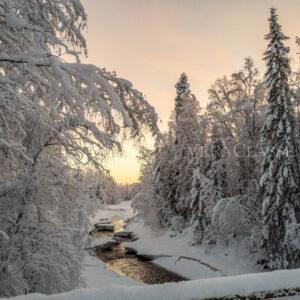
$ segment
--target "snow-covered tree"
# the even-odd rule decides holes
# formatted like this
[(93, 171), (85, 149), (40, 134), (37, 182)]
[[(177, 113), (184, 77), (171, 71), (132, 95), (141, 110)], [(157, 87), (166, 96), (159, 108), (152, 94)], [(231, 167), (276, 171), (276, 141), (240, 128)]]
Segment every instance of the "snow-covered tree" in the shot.
[(190, 90), (187, 76), (183, 72), (176, 86), (176, 93), (174, 113), (171, 118), (169, 124), (169, 132), (166, 134), (157, 142), (151, 169), (153, 173), (152, 181), (153, 183), (153, 199), (147, 207), (151, 207), (151, 211), (157, 214), (161, 226), (179, 228), (179, 222), (182, 225), (189, 224), (193, 216), (194, 209), (190, 204), (195, 201), (191, 196), (192, 180), (195, 164), (195, 158), (203, 155), (201, 147), (204, 143), (203, 136), (201, 135), (202, 127), (199, 105), (195, 97)]
[[(191, 92), (186, 74), (182, 74), (176, 88), (175, 109), (169, 125), (169, 132), (157, 146), (147, 176), (141, 180), (147, 184), (146, 216), (158, 216), (161, 226), (179, 230), (183, 226), (193, 226), (196, 239), (200, 243), (223, 242), (226, 246), (231, 242), (250, 248), (258, 256), (262, 253), (259, 248), (261, 241), (265, 254), (265, 260), (270, 268), (290, 268), (300, 265), (300, 239), (299, 154), (297, 140), (299, 136), (299, 78), (290, 79), (288, 48), (284, 46), (285, 38), (278, 23), (276, 9), (271, 9), (270, 32), (266, 37), (270, 44), (264, 56), (268, 66), (264, 82), (250, 57), (246, 58), (243, 68), (239, 71), (216, 80), (209, 90), (209, 102), (204, 113), (200, 113), (195, 97)], [(294, 104), (297, 110), (297, 123), (294, 122)], [(262, 159), (262, 175), (259, 183), (260, 169)], [(139, 202), (144, 194), (140, 193)]]
[(213, 125), (211, 136), (211, 140), (209, 146), (208, 152), (209, 158), (209, 163), (207, 167), (207, 175), (211, 180), (214, 187), (220, 191), (223, 195), (227, 195), (227, 181), (226, 179), (227, 175), (225, 159), (224, 143), (222, 137), (218, 128), (215, 123)]
[(170, 227), (171, 225), (172, 218), (178, 214), (176, 204), (176, 177), (177, 167), (174, 163), (174, 159), (175, 155), (174, 150), (174, 137), (170, 133), (163, 136), (161, 140), (157, 142), (154, 156), (153, 169), (154, 175), (153, 179), (154, 191), (154, 208), (158, 215), (161, 227)]
[[(76, 179), (72, 180), (72, 171), (63, 170), (66, 178), (58, 176), (59, 171), (70, 164), (91, 162), (98, 167), (108, 151), (121, 148), (118, 136), (122, 132), (128, 137), (136, 137), (142, 134), (142, 129), (147, 126), (153, 132), (157, 132), (155, 112), (140, 92), (133, 88), (129, 81), (117, 77), (115, 73), (90, 65), (80, 64), (80, 52), (87, 53), (86, 43), (82, 33), (86, 23), (86, 14), (79, 0), (46, 1), (34, 0), (3, 0), (0, 4), (1, 33), (0, 38), (0, 187), (0, 226), (5, 235), (5, 242), (0, 242), (0, 295), (8, 296), (36, 291), (48, 293), (58, 292), (73, 288), (81, 282), (80, 275), (82, 256), (79, 249), (84, 241), (78, 232), (84, 228), (84, 224), (79, 224), (79, 217), (71, 222), (73, 211), (76, 216), (82, 213), (80, 200), (81, 194), (75, 192)], [(61, 197), (66, 191), (76, 196), (70, 201), (71, 197)], [(59, 206), (52, 205), (62, 200)], [(61, 208), (61, 214), (57, 213), (57, 208)]]
[[(227, 171), (226, 177), (227, 185), (225, 196), (232, 196), (247, 193), (255, 194), (257, 185), (256, 180), (259, 174), (260, 148), (258, 143), (262, 120), (262, 112), (264, 105), (264, 88), (262, 83), (259, 78), (259, 74), (251, 58), (246, 58), (242, 70), (234, 73), (229, 77), (225, 76), (216, 80), (209, 90), (209, 95), (210, 101), (206, 107), (209, 118), (210, 136), (214, 137), (213, 131), (217, 129), (218, 140), (221, 140), (223, 145), (223, 159), (218, 163), (220, 167), (220, 173), (224, 172), (224, 166)], [(210, 160), (214, 157), (210, 154)]]
[[(295, 72), (293, 72), (291, 77), (290, 84), (293, 94), (293, 100), (295, 111), (295, 135), (297, 142), (300, 138), (300, 71), (298, 70)], [(297, 201), (299, 202), (295, 204), (295, 211), (298, 222), (300, 222), (300, 201)], [(298, 36), (296, 40), (296, 41), (299, 47), (300, 43), (300, 39)], [(300, 164), (300, 160), (299, 158), (297, 162), (298, 164), (298, 169), (300, 169), (299, 162)]]
[(253, 199), (245, 195), (233, 196), (235, 197), (222, 198), (215, 204), (211, 212), (211, 220), (209, 228), (206, 231), (204, 243), (208, 243), (214, 241), (220, 244), (229, 245), (232, 241), (237, 240), (240, 242), (239, 248), (243, 248), (242, 241), (247, 241), (247, 248), (251, 245), (255, 244), (254, 250), (256, 251), (259, 246), (260, 239), (256, 237), (260, 235), (260, 205)]
[(295, 217), (294, 207), (299, 199), (296, 194), (299, 188), (299, 175), (296, 160), (298, 156), (294, 132), (294, 117), (293, 108), (291, 104), (291, 93), (288, 81), (291, 73), (288, 54), (290, 49), (284, 45), (284, 41), (288, 38), (282, 33), (281, 27), (278, 22), (278, 16), (275, 8), (271, 8), (269, 21), (270, 31), (265, 37), (269, 41), (268, 48), (264, 55), (267, 67), (265, 78), (268, 106), (266, 112), (266, 121), (262, 130), (262, 143), (264, 150), (264, 159), (262, 165), (262, 173), (259, 196), (262, 200), (263, 231), (262, 240), (262, 245), (266, 255), (266, 260), (269, 267), (273, 269), (278, 268), (291, 268), (296, 266), (300, 259), (300, 245), (297, 240), (297, 233), (299, 237), (299, 226)]
[(132, 204), (133, 208), (139, 212), (143, 218), (145, 222), (145, 224), (150, 226), (154, 229), (158, 229), (162, 227), (161, 226), (155, 201), (154, 192), (154, 174), (153, 165), (154, 155), (154, 151), (149, 149), (145, 147), (140, 147), (139, 152), (138, 159), (140, 163), (140, 173), (139, 182), (133, 186), (133, 195)]
[(175, 208), (178, 214), (180, 214), (186, 220), (191, 217), (190, 212), (190, 199), (189, 195), (191, 188), (191, 179), (193, 175), (196, 157), (202, 155), (201, 150), (201, 146), (203, 146), (204, 142), (201, 135), (200, 116), (200, 109), (199, 104), (195, 97), (190, 91), (187, 77), (184, 72), (180, 78), (179, 82), (176, 84), (175, 113), (174, 127), (175, 135), (175, 140), (172, 161), (174, 170), (172, 176), (174, 187), (174, 194), (172, 197), (175, 202)]
[(207, 234), (207, 231), (211, 225), (213, 208), (221, 198), (221, 193), (217, 186), (201, 172), (201, 168), (196, 162), (194, 169), (191, 186), (192, 186), (190, 193), (191, 200), (190, 204), (191, 216), (190, 224), (194, 225), (194, 232), (197, 238), (197, 242), (202, 243)]
[(186, 74), (184, 73), (182, 73), (179, 80), (176, 84), (175, 86), (177, 95), (175, 99), (175, 119), (178, 120), (178, 118), (182, 112), (184, 105), (184, 99), (191, 96), (190, 85), (188, 82), (188, 78)]
[(198, 118), (199, 110), (199, 104), (195, 97), (191, 92), (189, 88), (188, 78), (186, 74), (182, 73), (179, 80), (175, 85), (176, 89), (175, 108), (174, 107), (175, 116), (174, 121), (175, 140), (175, 144), (180, 144), (181, 147), (187, 146), (187, 147), (195, 145), (199, 141), (199, 136), (197, 132), (193, 132), (192, 129), (197, 129), (199, 126), (199, 116)]

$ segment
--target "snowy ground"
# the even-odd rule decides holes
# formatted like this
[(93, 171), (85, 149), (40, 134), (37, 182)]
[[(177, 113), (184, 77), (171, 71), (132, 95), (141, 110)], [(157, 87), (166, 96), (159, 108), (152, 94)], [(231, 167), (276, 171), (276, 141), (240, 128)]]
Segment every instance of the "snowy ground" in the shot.
[(102, 208), (95, 212), (94, 216), (91, 217), (91, 223), (94, 224), (98, 222), (101, 219), (107, 218), (111, 221), (114, 221), (120, 219), (126, 220), (134, 216), (134, 212), (131, 206), (131, 201), (123, 201), (118, 204), (114, 205), (108, 205)]
[[(288, 270), (254, 274), (249, 274), (231, 277), (224, 277), (198, 280), (176, 283), (170, 283), (158, 285), (150, 285), (138, 287), (118, 286), (108, 286), (98, 289), (83, 289), (61, 294), (48, 296), (37, 294), (25, 295), (14, 298), (16, 300), (97, 300), (157, 300), (184, 300), (201, 299), (235, 295), (248, 296), (252, 295), (258, 291), (275, 291), (281, 289), (292, 289), (299, 286), (300, 274), (300, 269), (296, 270)], [(299, 296), (293, 296), (290, 300), (299, 300)], [(289, 298), (279, 298), (287, 300)]]
[[(159, 300), (182, 300), (201, 299), (205, 297), (215, 297), (227, 295), (249, 295), (254, 292), (267, 290), (271, 291), (286, 288), (300, 287), (300, 269), (295, 270), (233, 276), (223, 277), (229, 275), (236, 275), (244, 273), (258, 272), (260, 270), (246, 257), (242, 257), (232, 250), (218, 249), (208, 253), (198, 247), (189, 245), (190, 237), (188, 233), (179, 237), (170, 237), (171, 232), (164, 232), (156, 233), (147, 228), (140, 221), (131, 224), (126, 228), (139, 236), (139, 240), (129, 244), (143, 254), (166, 255), (170, 256), (157, 258), (154, 262), (159, 264), (186, 277), (199, 280), (176, 283), (170, 283), (150, 286), (126, 277), (122, 277), (107, 270), (105, 264), (96, 257), (86, 254), (85, 261), (84, 277), (86, 280), (87, 288), (56, 295), (47, 296), (38, 294), (24, 295), (11, 299), (20, 300), (120, 300)], [(129, 201), (116, 205), (110, 205), (96, 213), (91, 220), (94, 224), (100, 219), (107, 218), (112, 221), (120, 219), (125, 220), (132, 217), (134, 214)], [(300, 300), (300, 296), (280, 298), (286, 300)], [(181, 258), (181, 255), (192, 259), (201, 260), (202, 263), (192, 260)]]
[(153, 232), (149, 227), (145, 227), (142, 221), (130, 224), (127, 229), (134, 232), (141, 239), (129, 244), (141, 254), (149, 254), (167, 256), (172, 256), (157, 258), (154, 262), (164, 267), (191, 279), (207, 278), (231, 275), (236, 275), (248, 273), (260, 272), (261, 270), (250, 257), (243, 256), (234, 249), (215, 248), (208, 253), (203, 249), (191, 245), (192, 238), (188, 231), (176, 237), (170, 237), (173, 232)]

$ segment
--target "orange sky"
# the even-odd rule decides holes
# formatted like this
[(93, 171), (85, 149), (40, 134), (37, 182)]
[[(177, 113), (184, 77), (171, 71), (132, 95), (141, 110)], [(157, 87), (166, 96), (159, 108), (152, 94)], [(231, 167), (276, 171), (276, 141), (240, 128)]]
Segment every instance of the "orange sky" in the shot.
[[(241, 68), (245, 57), (252, 56), (258, 68), (263, 72), (264, 66), (262, 59), (262, 54), (266, 46), (264, 35), (268, 30), (268, 11), (271, 6), (278, 8), (279, 20), (283, 27), (283, 31), (291, 38), (289, 42), (294, 59), (294, 64), (297, 68), (299, 59), (295, 54), (299, 50), (295, 44), (295, 37), (300, 34), (300, 0), (169, 0), (82, 0), (88, 15), (88, 29), (86, 34), (89, 56), (84, 62), (92, 63), (110, 70), (115, 70), (119, 76), (130, 80), (136, 88), (143, 92), (156, 109), (161, 120), (160, 127), (165, 130), (169, 114), (172, 108), (175, 95), (174, 86), (181, 72), (186, 72), (189, 77), (192, 91), (204, 107), (207, 100), (207, 91), (213, 81), (224, 74), (229, 74)], [(135, 182), (138, 176), (138, 164), (135, 158), (137, 152), (129, 142), (125, 148), (125, 156), (112, 159), (107, 164), (116, 180), (120, 182)]]

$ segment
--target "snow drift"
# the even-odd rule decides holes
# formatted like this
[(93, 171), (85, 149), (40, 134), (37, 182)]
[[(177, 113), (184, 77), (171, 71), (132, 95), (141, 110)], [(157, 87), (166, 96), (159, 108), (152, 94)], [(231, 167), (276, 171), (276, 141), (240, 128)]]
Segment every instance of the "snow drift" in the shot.
[(39, 294), (33, 294), (20, 296), (10, 299), (14, 300), (97, 300), (101, 299), (110, 300), (120, 299), (125, 300), (154, 300), (152, 299), (171, 300), (212, 299), (232, 296), (237, 295), (246, 297), (255, 295), (263, 297), (265, 294), (272, 293), (278, 295), (277, 291), (284, 290), (283, 295), (288, 295), (288, 290), (292, 290), (300, 292), (300, 269), (286, 270), (263, 273), (242, 275), (230, 277), (223, 277), (190, 281), (178, 283), (170, 283), (158, 285), (129, 287), (119, 286), (109, 286), (98, 289), (82, 289), (60, 294), (50, 296)]

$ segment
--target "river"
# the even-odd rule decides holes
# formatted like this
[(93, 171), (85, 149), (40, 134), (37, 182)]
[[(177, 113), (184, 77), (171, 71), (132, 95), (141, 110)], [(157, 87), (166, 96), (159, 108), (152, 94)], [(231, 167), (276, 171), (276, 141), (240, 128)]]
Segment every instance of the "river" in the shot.
[[(135, 238), (133, 234), (131, 237), (118, 237), (114, 245), (107, 247), (96, 247), (96, 254), (99, 259), (106, 263), (107, 269), (121, 276), (126, 276), (143, 282), (147, 284), (159, 284), (169, 282), (174, 282), (185, 281), (187, 279), (160, 266), (154, 263), (150, 257), (141, 256), (125, 247), (125, 243), (129, 242)], [(95, 238), (109, 237), (114, 239), (114, 234), (118, 232), (124, 232), (125, 228), (125, 224), (123, 220), (120, 219), (115, 221), (107, 226), (110, 230), (106, 230), (104, 226), (95, 230)], [(109, 226), (113, 225), (114, 229), (112, 231)]]

